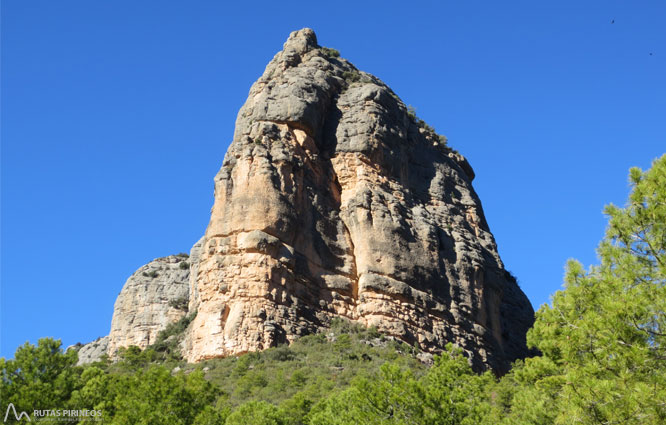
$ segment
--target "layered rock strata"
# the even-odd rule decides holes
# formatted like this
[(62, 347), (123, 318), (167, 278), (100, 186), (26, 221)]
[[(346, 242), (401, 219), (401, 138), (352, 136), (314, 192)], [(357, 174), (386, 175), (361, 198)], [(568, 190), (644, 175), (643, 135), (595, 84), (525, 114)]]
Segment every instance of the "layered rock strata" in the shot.
[[(189, 308), (199, 312), (188, 332), (184, 353), (189, 362), (264, 349), (325, 328), (333, 317), (345, 317), (436, 353), (450, 341), (465, 349), (477, 369), (505, 370), (509, 362), (526, 354), (525, 335), (533, 320), (533, 308), (510, 274), (504, 268), (478, 198), (471, 184), (475, 174), (465, 158), (447, 146), (445, 139), (411, 113), (389, 87), (373, 76), (359, 70), (332, 50), (320, 47), (312, 29), (294, 32), (251, 89), (247, 100), (238, 115), (233, 141), (215, 180), (215, 201), (192, 283)], [(110, 346), (146, 345), (155, 337), (155, 328), (141, 323), (155, 322), (152, 311), (149, 319), (135, 316), (122, 321), (114, 317)], [(147, 301), (143, 278), (130, 293), (133, 305)], [(165, 308), (154, 313), (167, 319), (184, 313)], [(185, 276), (182, 285), (175, 290), (185, 292)]]

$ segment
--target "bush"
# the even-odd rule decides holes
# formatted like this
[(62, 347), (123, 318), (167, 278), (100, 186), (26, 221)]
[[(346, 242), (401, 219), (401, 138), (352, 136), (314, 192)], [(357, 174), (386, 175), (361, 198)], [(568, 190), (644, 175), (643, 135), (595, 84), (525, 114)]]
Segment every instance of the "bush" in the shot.
[(331, 48), (325, 47), (321, 47), (321, 49), (324, 54), (325, 55), (330, 58), (335, 58), (340, 57), (340, 53), (338, 50)]
[(274, 405), (261, 401), (251, 401), (244, 404), (227, 417), (226, 425), (284, 425), (285, 423), (282, 419), (279, 411)]
[(344, 72), (343, 72), (342, 76), (347, 83), (350, 84), (359, 81), (361, 78), (361, 74), (357, 71), (346, 71)]
[(165, 329), (158, 333), (155, 343), (147, 347), (146, 351), (152, 350), (157, 353), (157, 360), (167, 361), (165, 360), (177, 361), (182, 359), (179, 347), (185, 331), (189, 325), (196, 316), (197, 312), (195, 310), (193, 313), (183, 316), (179, 321), (169, 324)]
[(293, 360), (296, 358), (296, 354), (290, 350), (289, 346), (283, 345), (278, 347), (269, 349), (270, 350), (265, 351), (265, 355), (267, 360), (271, 361), (282, 362)]
[(407, 114), (410, 119), (415, 122), (417, 121), (416, 111), (414, 107), (412, 105), (408, 105), (407, 108)]
[(181, 298), (170, 300), (168, 304), (170, 307), (175, 308), (179, 310), (188, 310), (189, 300), (187, 297), (181, 297)]

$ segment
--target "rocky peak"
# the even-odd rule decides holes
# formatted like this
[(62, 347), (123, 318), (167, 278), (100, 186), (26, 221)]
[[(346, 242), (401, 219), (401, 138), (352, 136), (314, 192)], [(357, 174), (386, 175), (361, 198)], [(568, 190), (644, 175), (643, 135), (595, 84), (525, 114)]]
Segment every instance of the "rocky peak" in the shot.
[(177, 322), (186, 315), (194, 312), (199, 302), (199, 295), (193, 277), (198, 275), (199, 257), (203, 242), (202, 238), (192, 248), (189, 255), (184, 253), (158, 258), (142, 266), (129, 277), (122, 288), (115, 302), (110, 334), (84, 345), (80, 344), (70, 347), (78, 351), (79, 364), (91, 363), (100, 360), (104, 354), (116, 359), (119, 348), (137, 346), (143, 349), (156, 342), (160, 332), (166, 329), (169, 324)]
[(292, 32), (287, 40), (284, 44), (282, 54), (287, 55), (293, 54), (302, 55), (314, 49), (318, 48), (317, 38), (315, 32), (309, 28), (305, 28), (298, 31)]
[(159, 332), (189, 312), (198, 312), (186, 333), (182, 346), (186, 360), (195, 361), (265, 349), (311, 333), (325, 331), (335, 317), (375, 327), (383, 334), (417, 345), (426, 352), (438, 353), (449, 341), (463, 348), (477, 370), (491, 368), (498, 372), (506, 371), (510, 362), (527, 354), (525, 336), (534, 319), (532, 306), (502, 263), (479, 200), (471, 184), (475, 174), (465, 157), (448, 146), (444, 137), (414, 115), (390, 88), (377, 78), (357, 69), (334, 50), (319, 46), (311, 28), (293, 32), (253, 86), (238, 115), (232, 143), (215, 178), (215, 199), (205, 236), (193, 247), (189, 256), (165, 256), (142, 267), (128, 279), (116, 302), (110, 336), (80, 348), (83, 361), (93, 361), (105, 352), (113, 357), (119, 348), (134, 345), (144, 348), (155, 341)]
[(187, 254), (159, 258), (152, 261), (137, 270), (127, 281), (121, 291), (115, 303), (109, 339), (108, 353), (113, 357), (119, 348), (133, 345), (143, 348), (156, 341), (158, 333), (170, 323), (177, 321), (187, 313), (189, 300), (189, 279), (190, 267)]
[(510, 361), (526, 354), (525, 334), (533, 320), (533, 309), (501, 262), (479, 200), (471, 185), (474, 173), (464, 157), (447, 146), (446, 139), (413, 115), (389, 87), (372, 75), (359, 71), (336, 51), (319, 46), (313, 30), (294, 31), (253, 87), (238, 115), (233, 140), (215, 180), (215, 199), (194, 282), (198, 313), (187, 338), (185, 354), (190, 361), (263, 349), (327, 327), (333, 317), (345, 317), (435, 352), (451, 341), (465, 349), (477, 368), (490, 367), (503, 371)]

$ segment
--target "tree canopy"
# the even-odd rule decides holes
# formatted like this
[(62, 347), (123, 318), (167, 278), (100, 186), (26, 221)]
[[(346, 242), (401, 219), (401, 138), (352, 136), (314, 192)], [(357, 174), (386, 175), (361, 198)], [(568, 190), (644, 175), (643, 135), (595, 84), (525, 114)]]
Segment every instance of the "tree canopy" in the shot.
[(610, 204), (604, 209), (610, 223), (598, 250), (600, 264), (585, 271), (580, 263), (571, 259), (567, 265), (564, 288), (553, 296), (551, 305), (545, 305), (537, 312), (535, 324), (528, 334), (528, 344), (540, 350), (543, 356), (527, 359), (506, 378), (518, 386), (508, 408), (509, 423), (558, 424), (666, 424), (666, 178), (666, 155), (654, 162), (652, 168), (645, 172), (635, 167), (630, 170), (631, 195), (624, 209)]

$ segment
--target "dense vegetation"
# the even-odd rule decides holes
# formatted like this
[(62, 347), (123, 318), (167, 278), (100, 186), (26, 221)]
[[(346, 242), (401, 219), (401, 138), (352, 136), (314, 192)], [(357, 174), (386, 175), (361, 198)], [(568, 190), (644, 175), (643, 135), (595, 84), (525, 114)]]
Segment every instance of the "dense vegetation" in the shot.
[(176, 344), (190, 317), (164, 331), (154, 346), (142, 351), (135, 347), (125, 350), (116, 364), (105, 361), (77, 368), (75, 351), (63, 351), (58, 340), (41, 339), (36, 347), (27, 343), (18, 349), (13, 360), (0, 359), (2, 407), (11, 402), (18, 411), (38, 409), (86, 409), (103, 411), (104, 422), (115, 424), (225, 424), (229, 425), (364, 424), (659, 424), (666, 424), (666, 155), (645, 172), (632, 168), (630, 177), (633, 189), (626, 207), (607, 206), (610, 226), (598, 250), (600, 264), (586, 271), (574, 260), (567, 265), (565, 288), (554, 295), (550, 305), (542, 306), (528, 335), (528, 343), (542, 354), (516, 363), (510, 373), (499, 379), (489, 373), (475, 375), (458, 349), (451, 346), (428, 368), (418, 362), (414, 348), (341, 321), (336, 322), (330, 333), (307, 336), (290, 345), (238, 357), (212, 360), (194, 366), (180, 362)]

